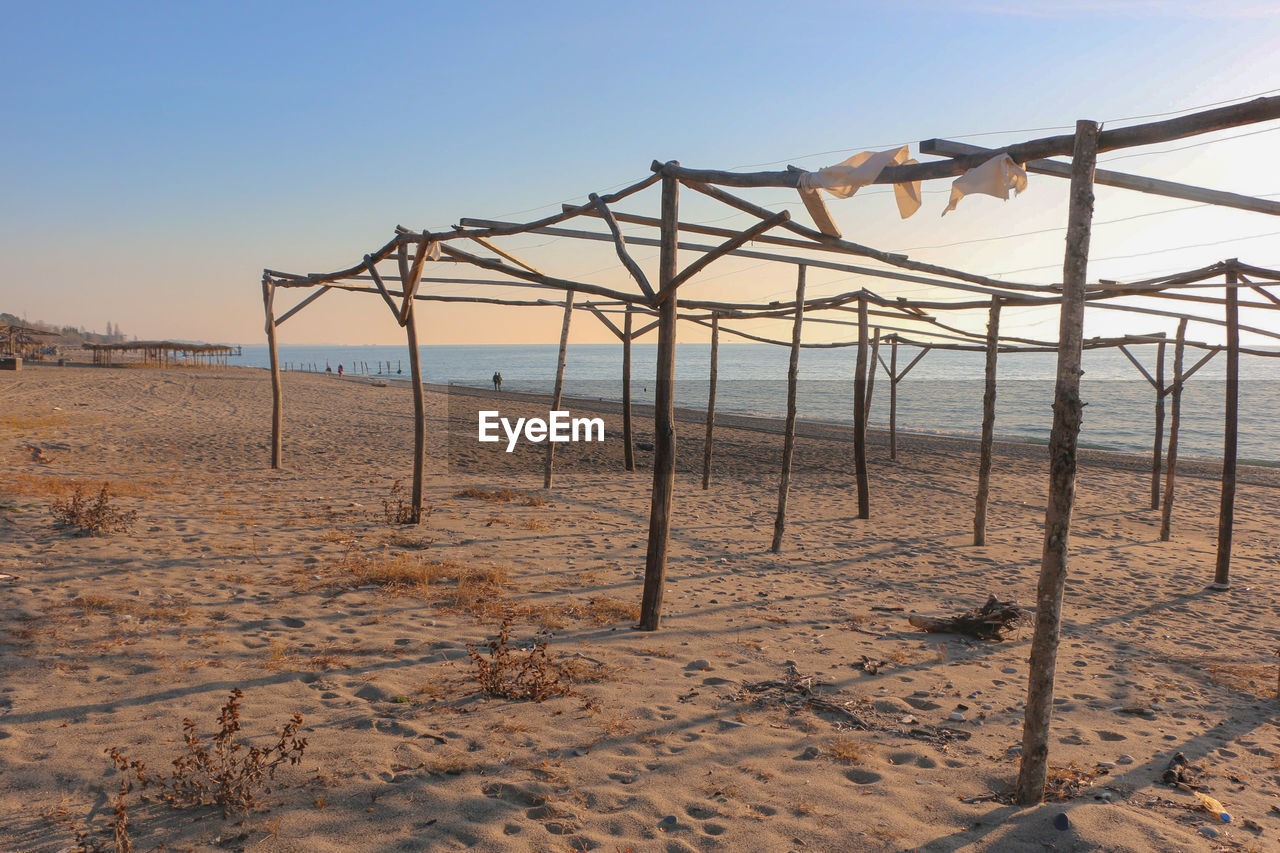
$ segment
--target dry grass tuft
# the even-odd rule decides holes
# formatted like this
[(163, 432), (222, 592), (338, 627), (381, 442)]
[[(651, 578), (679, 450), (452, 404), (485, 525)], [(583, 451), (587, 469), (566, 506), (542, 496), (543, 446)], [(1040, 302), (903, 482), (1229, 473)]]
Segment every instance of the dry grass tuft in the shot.
[(78, 488), (82, 490), (95, 490), (108, 485), (112, 494), (122, 497), (139, 498), (146, 498), (152, 495), (159, 482), (115, 482), (99, 480), (71, 478), (50, 473), (46, 474), (10, 473), (0, 483), (0, 491), (5, 493), (49, 497), (59, 497), (69, 495)]
[(600, 626), (638, 620), (640, 616), (640, 604), (634, 601), (625, 601), (604, 596), (592, 598), (587, 602), (573, 601), (567, 602), (563, 607), (564, 613), (573, 618), (587, 621)]
[(862, 764), (875, 751), (873, 745), (859, 742), (851, 738), (842, 737), (831, 741), (827, 746), (827, 751), (833, 759), (839, 762), (849, 764)]
[(517, 503), (524, 506), (536, 507), (545, 505), (547, 501), (540, 496), (516, 490), (506, 487), (496, 490), (491, 490), (469, 487), (455, 493), (455, 497), (477, 499), (493, 503)]
[(16, 432), (37, 429), (45, 429), (63, 426), (67, 419), (60, 413), (28, 414), (18, 414), (8, 413), (0, 416), (0, 430)]
[(446, 606), (480, 616), (494, 616), (502, 612), (501, 594), (509, 583), (507, 567), (491, 565), (471, 565), (451, 560), (428, 560), (419, 555), (402, 552), (387, 554), (360, 554), (351, 549), (338, 565), (344, 574), (341, 585), (347, 588), (374, 585), (398, 595), (413, 595), (437, 601)]

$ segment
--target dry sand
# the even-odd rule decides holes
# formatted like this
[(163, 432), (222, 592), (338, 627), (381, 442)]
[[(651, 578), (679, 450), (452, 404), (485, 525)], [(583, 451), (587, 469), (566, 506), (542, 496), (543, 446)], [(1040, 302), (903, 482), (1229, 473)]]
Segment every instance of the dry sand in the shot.
[[(388, 526), (381, 503), (408, 468), (412, 438), (409, 390), (305, 375), (286, 376), (285, 470), (268, 469), (269, 387), (266, 372), (30, 367), (0, 376), (0, 850), (68, 850), (75, 825), (106, 826), (119, 779), (103, 751), (115, 746), (159, 769), (181, 752), (184, 716), (205, 736), (232, 687), (244, 689), (245, 734), (259, 738), (299, 710), (310, 744), (300, 765), (282, 770), (267, 810), (225, 819), (218, 810), (132, 804), (134, 849), (290, 851), (495, 850), (769, 851), (1280, 850), (1280, 742), (1276, 690), (1280, 548), (1273, 477), (1263, 471), (1239, 488), (1233, 589), (1205, 592), (1212, 575), (1218, 489), (1212, 478), (1180, 477), (1172, 543), (1160, 543), (1142, 461), (1091, 454), (1080, 470), (1050, 764), (1093, 779), (1075, 797), (1028, 810), (977, 797), (1007, 793), (1017, 770), (1029, 629), (1000, 644), (914, 631), (905, 613), (952, 614), (981, 604), (989, 593), (1033, 603), (1047, 475), (1040, 448), (1003, 446), (996, 457), (987, 547), (969, 546), (976, 455), (970, 443), (905, 437), (893, 464), (882, 436), (872, 436), (873, 519), (855, 520), (850, 444), (811, 436), (799, 440), (785, 553), (769, 554), (780, 438), (760, 431), (721, 429), (711, 491), (699, 490), (701, 428), (683, 423), (663, 630), (635, 633), (647, 521), (650, 453), (639, 453), (640, 471), (623, 473), (616, 415), (606, 444), (564, 450), (555, 489), (539, 492), (538, 449), (501, 459), (469, 437), (482, 398), (428, 394), (429, 519), (419, 529)], [(593, 679), (541, 704), (483, 697), (465, 647), (492, 639), (503, 606), (518, 608), (512, 638), (527, 647), (536, 637)], [(138, 518), (131, 532), (85, 538), (55, 527), (49, 503), (73, 481), (109, 481)], [(502, 584), (459, 590), (447, 580), (402, 595), (356, 580), (353, 567), (431, 560)], [(1235, 817), (1228, 826), (1192, 809), (1193, 795), (1157, 784), (1175, 751), (1204, 768), (1204, 783)], [(743, 686), (788, 675), (813, 676), (816, 693), (871, 726), (861, 731), (844, 715), (782, 705)], [(539, 507), (457, 496), (462, 489), (511, 487), (546, 497)], [(506, 401), (502, 413), (533, 413), (535, 402)]]

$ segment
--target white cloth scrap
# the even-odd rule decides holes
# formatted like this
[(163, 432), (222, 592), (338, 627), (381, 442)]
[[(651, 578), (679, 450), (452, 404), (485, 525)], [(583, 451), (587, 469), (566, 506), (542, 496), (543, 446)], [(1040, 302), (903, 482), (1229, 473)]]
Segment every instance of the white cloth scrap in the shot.
[(1027, 188), (1027, 172), (1007, 154), (1001, 154), (990, 159), (979, 166), (969, 170), (953, 182), (949, 202), (942, 215), (955, 209), (960, 200), (966, 195), (976, 193), (986, 194), (1004, 200), (1008, 200), (1011, 188), (1017, 195)]
[[(802, 200), (819, 229), (825, 234), (838, 237), (840, 233), (818, 193), (821, 188), (837, 198), (847, 198), (877, 179), (884, 168), (893, 165), (909, 165), (918, 162), (909, 158), (908, 148), (904, 145), (898, 148), (880, 152), (863, 152), (854, 155), (839, 164), (801, 175), (797, 186)], [(893, 185), (900, 216), (905, 219), (915, 213), (921, 205), (920, 182)]]

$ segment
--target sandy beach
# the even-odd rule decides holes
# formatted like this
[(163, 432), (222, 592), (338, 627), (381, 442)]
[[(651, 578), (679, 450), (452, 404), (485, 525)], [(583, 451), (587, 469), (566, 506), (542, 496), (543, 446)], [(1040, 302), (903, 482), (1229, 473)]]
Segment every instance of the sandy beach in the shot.
[[(555, 488), (541, 490), (540, 446), (506, 455), (474, 440), (475, 414), (493, 395), (428, 392), (427, 502), (433, 510), (420, 527), (388, 524), (383, 506), (410, 471), (413, 427), (409, 388), (302, 374), (285, 375), (284, 470), (269, 469), (270, 387), (266, 371), (114, 369), (29, 365), (0, 379), (0, 851), (66, 851), (84, 826), (105, 845), (120, 778), (105, 751), (113, 747), (160, 770), (183, 751), (183, 718), (206, 738), (233, 687), (243, 690), (243, 735), (262, 745), (297, 711), (309, 744), (299, 764), (281, 768), (263, 807), (242, 815), (129, 799), (133, 850), (358, 851), (1145, 851), (1280, 850), (1280, 703), (1276, 698), (1280, 640), (1280, 538), (1275, 470), (1241, 469), (1231, 590), (1205, 591), (1213, 573), (1219, 489), (1214, 464), (1181, 467), (1170, 543), (1158, 541), (1159, 513), (1149, 508), (1149, 460), (1086, 451), (1078, 480), (1050, 756), (1055, 797), (1035, 809), (1008, 805), (1021, 740), (1030, 626), (997, 643), (913, 629), (908, 614), (954, 615), (996, 597), (1034, 605), (1047, 479), (1043, 447), (1000, 444), (995, 458), (986, 547), (970, 545), (977, 452), (970, 441), (902, 435), (895, 463), (882, 433), (870, 436), (872, 519), (857, 520), (851, 445), (839, 431), (808, 424), (798, 440), (784, 553), (769, 554), (782, 437), (752, 421), (721, 420), (711, 489), (700, 489), (702, 425), (681, 419), (672, 542), (662, 630), (636, 632), (649, 504), (651, 453), (637, 453), (638, 471), (623, 471), (618, 407), (602, 403), (607, 441), (559, 448)], [(537, 702), (485, 697), (467, 644), (484, 651), (509, 611), (512, 643), (524, 650), (543, 640), (568, 692)], [(117, 507), (138, 513), (129, 531), (90, 537), (57, 527), (50, 505), (79, 483), (94, 490), (107, 481)], [(1225, 824), (1160, 779), (1176, 752), (1233, 818)], [(506, 396), (503, 414), (546, 414), (544, 403)], [(427, 569), (429, 583), (394, 586), (393, 568)], [(652, 422), (637, 408), (637, 441), (651, 440)]]

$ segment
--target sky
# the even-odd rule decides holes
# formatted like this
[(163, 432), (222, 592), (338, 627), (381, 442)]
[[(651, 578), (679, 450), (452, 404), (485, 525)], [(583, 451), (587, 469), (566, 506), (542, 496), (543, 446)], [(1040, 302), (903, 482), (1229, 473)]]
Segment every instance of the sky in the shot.
[[(821, 168), (855, 153), (940, 137), (994, 146), (1068, 131), (1082, 117), (1120, 126), (1148, 117), (1280, 90), (1280, 4), (1164, 0), (840, 3), (685, 2), (605, 3), (30, 3), (0, 0), (0, 300), (0, 311), (100, 331), (110, 322), (136, 337), (248, 343), (264, 340), (260, 281), (263, 268), (303, 273), (346, 268), (388, 240), (396, 225), (445, 231), (462, 217), (531, 219), (641, 178), (655, 158), (703, 168)], [(828, 204), (849, 239), (923, 260), (1017, 281), (1048, 282), (1061, 278), (1067, 182), (1032, 174), (1027, 192), (1008, 201), (972, 196), (942, 219), (950, 181), (928, 183), (921, 212), (901, 221), (886, 187)], [(1271, 217), (1098, 187), (1089, 278), (1133, 279), (1232, 258), (1280, 268), (1280, 223)], [(1280, 175), (1273, 167), (1280, 121), (1101, 157), (1100, 167), (1280, 199)], [(439, 344), (551, 342), (559, 336), (559, 310), (426, 304), (418, 310), (420, 341)], [(377, 296), (329, 293), (280, 328), (282, 343), (401, 344), (404, 334)], [(522, 235), (501, 244), (552, 275), (628, 288), (611, 246)], [(783, 299), (794, 289), (794, 269), (783, 265), (727, 258), (687, 285), (694, 299)], [(813, 271), (810, 297), (869, 287), (890, 296), (933, 296), (919, 287)], [(1172, 330), (1172, 324), (1102, 310), (1090, 313), (1086, 335)], [(744, 229), (753, 220), (685, 191), (681, 219)], [(1010, 308), (1004, 330), (1056, 338), (1056, 312)], [(794, 191), (754, 190), (751, 199), (809, 222)], [(614, 340), (589, 314), (576, 315), (573, 342)], [(518, 296), (528, 291), (433, 284), (442, 293)], [(651, 189), (618, 208), (656, 217), (658, 194)], [(811, 327), (805, 340), (848, 338), (841, 329)], [(636, 258), (656, 277), (656, 249), (635, 247)], [(1193, 326), (1192, 337), (1221, 339), (1216, 327)], [(681, 340), (705, 340), (701, 330), (681, 327)], [(277, 313), (304, 294), (279, 295)], [(980, 330), (983, 315), (956, 321)], [(743, 327), (777, 335), (778, 324)]]

